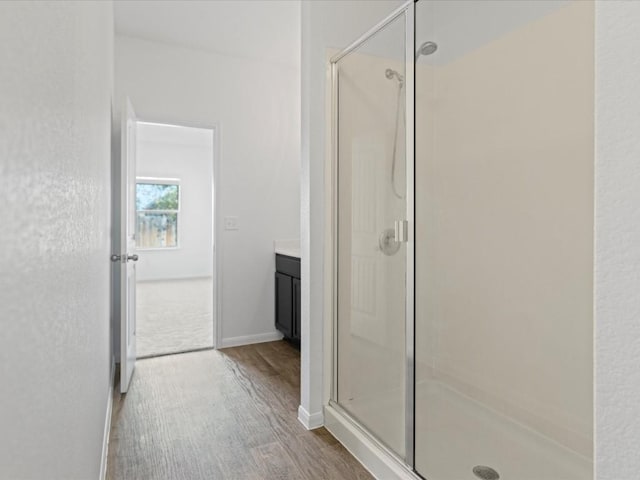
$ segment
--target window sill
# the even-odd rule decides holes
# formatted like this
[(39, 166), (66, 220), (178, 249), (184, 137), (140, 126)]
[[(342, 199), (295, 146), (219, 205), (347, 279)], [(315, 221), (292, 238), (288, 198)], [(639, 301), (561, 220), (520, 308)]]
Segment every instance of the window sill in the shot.
[(181, 250), (181, 249), (180, 245), (176, 247), (156, 247), (150, 248), (152, 247), (146, 248), (136, 248), (135, 250), (138, 252), (155, 252), (168, 251), (172, 251)]

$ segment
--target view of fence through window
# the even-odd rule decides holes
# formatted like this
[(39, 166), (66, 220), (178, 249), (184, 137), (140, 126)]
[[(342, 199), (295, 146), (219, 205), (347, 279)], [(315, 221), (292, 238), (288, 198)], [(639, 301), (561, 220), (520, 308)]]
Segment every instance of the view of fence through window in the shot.
[(136, 232), (136, 248), (169, 248), (178, 246), (178, 223), (180, 185), (173, 183), (146, 183), (138, 182), (136, 186), (136, 209), (137, 213)]

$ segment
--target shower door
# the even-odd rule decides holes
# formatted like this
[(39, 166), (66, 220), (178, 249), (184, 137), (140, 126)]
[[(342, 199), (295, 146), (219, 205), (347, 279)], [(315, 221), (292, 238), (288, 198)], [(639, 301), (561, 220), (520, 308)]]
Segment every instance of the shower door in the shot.
[(413, 266), (412, 216), (413, 194), (413, 163), (406, 160), (412, 158), (413, 58), (406, 55), (407, 44), (413, 46), (412, 5), (376, 28), (373, 32), (333, 59), (335, 195), (334, 202), (336, 262), (334, 284), (335, 300), (333, 401), (371, 435), (401, 459), (411, 461), (412, 447), (412, 382), (406, 382), (412, 374), (412, 367), (407, 360), (407, 346), (412, 344), (412, 301), (408, 293), (412, 291)]

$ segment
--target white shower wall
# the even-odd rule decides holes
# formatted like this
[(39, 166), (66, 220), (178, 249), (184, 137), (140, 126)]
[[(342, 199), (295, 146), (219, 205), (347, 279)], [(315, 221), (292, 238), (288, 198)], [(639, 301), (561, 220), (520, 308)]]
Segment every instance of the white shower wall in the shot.
[[(562, 2), (551, 13), (545, 1), (543, 15), (516, 25), (509, 31), (452, 56), (443, 42), (433, 59), (425, 58), (417, 66), (416, 173), (417, 182), (416, 297), (417, 373), (419, 382), (434, 378), (591, 459), (592, 454), (593, 368), (593, 286), (594, 10), (592, 2)], [(435, 2), (431, 24), (418, 24), (418, 43), (427, 39), (439, 41), (438, 13), (451, 8), (449, 22), (441, 28), (454, 29), (450, 22), (466, 23), (459, 2)], [(418, 433), (417, 441), (429, 435), (429, 431)], [(415, 405), (418, 414), (429, 405)]]

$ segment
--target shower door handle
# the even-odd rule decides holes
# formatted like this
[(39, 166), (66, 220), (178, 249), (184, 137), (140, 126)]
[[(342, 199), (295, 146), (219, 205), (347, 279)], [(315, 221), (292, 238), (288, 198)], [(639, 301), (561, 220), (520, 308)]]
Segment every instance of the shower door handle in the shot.
[(407, 220), (396, 220), (394, 225), (395, 229), (395, 242), (408, 242), (408, 224)]

